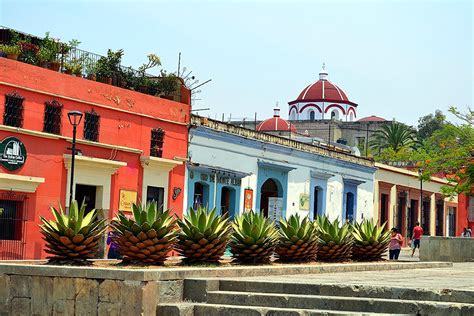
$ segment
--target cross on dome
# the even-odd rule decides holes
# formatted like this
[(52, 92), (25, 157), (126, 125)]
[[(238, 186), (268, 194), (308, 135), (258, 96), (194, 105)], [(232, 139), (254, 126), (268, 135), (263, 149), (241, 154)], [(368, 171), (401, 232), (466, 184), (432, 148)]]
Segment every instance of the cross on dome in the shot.
[(328, 73), (325, 68), (326, 67), (325, 62), (323, 62), (321, 71), (320, 71), (319, 75), (319, 79), (322, 80), (328, 80)]

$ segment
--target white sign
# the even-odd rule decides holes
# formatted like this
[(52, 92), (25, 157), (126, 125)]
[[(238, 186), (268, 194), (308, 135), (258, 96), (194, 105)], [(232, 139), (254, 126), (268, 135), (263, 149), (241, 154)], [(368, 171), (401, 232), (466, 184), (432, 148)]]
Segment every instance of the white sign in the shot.
[(276, 222), (278, 222), (282, 215), (283, 203), (283, 198), (277, 197), (269, 197), (268, 200), (268, 217), (272, 220)]

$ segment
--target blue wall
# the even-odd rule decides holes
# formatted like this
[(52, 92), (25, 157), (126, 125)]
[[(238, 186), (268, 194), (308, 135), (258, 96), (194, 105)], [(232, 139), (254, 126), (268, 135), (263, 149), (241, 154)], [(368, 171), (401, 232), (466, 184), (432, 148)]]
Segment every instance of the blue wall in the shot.
[(261, 189), (263, 184), (269, 179), (273, 179), (277, 183), (278, 189), (278, 196), (283, 198), (283, 202), (282, 217), (286, 216), (287, 199), (288, 177), (288, 171), (283, 171), (269, 167), (259, 166), (258, 170), (257, 187), (256, 206), (256, 210), (261, 211), (260, 205), (261, 195)]

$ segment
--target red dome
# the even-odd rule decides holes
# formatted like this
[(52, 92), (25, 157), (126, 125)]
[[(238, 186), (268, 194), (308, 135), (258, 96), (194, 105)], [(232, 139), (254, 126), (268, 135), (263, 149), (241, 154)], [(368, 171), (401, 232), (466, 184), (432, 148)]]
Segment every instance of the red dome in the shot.
[(331, 100), (331, 102), (340, 102), (349, 101), (344, 91), (334, 84), (329, 81), (325, 80), (320, 80), (306, 87), (298, 96), (297, 100), (302, 101), (325, 100)]
[(279, 116), (279, 109), (275, 109), (275, 113), (273, 117), (266, 120), (258, 124), (256, 128), (257, 131), (266, 132), (283, 131), (287, 131), (295, 132), (297, 131), (294, 125), (283, 119)]
[(387, 121), (383, 118), (379, 117), (373, 115), (371, 116), (362, 118), (357, 121), (359, 122), (380, 122)]

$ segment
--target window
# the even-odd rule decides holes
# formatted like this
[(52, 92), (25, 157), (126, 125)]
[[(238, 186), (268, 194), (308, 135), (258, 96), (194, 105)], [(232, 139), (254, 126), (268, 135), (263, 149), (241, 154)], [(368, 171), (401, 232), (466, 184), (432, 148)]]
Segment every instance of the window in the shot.
[(339, 118), (339, 114), (337, 110), (333, 110), (331, 113), (331, 119), (334, 120), (338, 120)]
[(13, 93), (5, 95), (5, 108), (3, 120), (3, 124), (6, 125), (16, 127), (23, 127), (23, 102), (24, 98), (16, 93)]
[(44, 124), (43, 131), (47, 133), (60, 134), (61, 122), (61, 118), (62, 104), (54, 100), (45, 103), (44, 118)]
[(85, 113), (84, 126), (84, 139), (92, 141), (98, 141), (99, 135), (100, 116), (93, 110)]
[(150, 151), (150, 155), (156, 157), (162, 157), (163, 152), (163, 148), (164, 138), (165, 132), (160, 128), (156, 129), (152, 129), (151, 132), (151, 140)]
[(309, 113), (309, 117), (311, 121), (314, 121), (315, 119), (315, 112), (314, 111), (310, 111)]
[(22, 234), (22, 225), (23, 221), (22, 219), (23, 201), (0, 200), (0, 240), (21, 240)]

